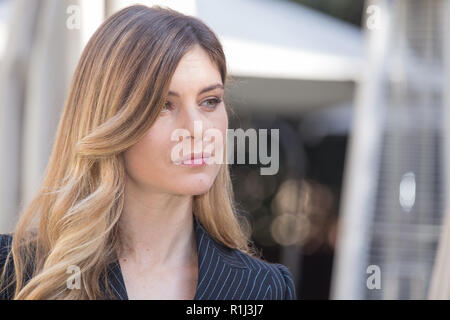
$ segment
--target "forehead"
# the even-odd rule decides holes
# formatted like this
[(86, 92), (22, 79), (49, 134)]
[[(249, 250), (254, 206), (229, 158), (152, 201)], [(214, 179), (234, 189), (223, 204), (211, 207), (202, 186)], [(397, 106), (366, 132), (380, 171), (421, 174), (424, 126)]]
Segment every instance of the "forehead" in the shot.
[(171, 80), (170, 88), (174, 89), (180, 86), (187, 86), (191, 87), (206, 86), (212, 83), (222, 83), (219, 70), (215, 62), (213, 61), (205, 50), (199, 46), (195, 46), (185, 54), (179, 63)]

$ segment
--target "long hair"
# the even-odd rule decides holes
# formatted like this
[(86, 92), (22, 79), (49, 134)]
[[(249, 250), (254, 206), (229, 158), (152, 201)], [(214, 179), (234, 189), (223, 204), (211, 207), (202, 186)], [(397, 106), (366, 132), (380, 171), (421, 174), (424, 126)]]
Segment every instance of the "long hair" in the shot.
[[(14, 287), (14, 299), (100, 299), (114, 297), (106, 280), (107, 267), (113, 260), (120, 245), (118, 222), (122, 212), (124, 200), (125, 171), (122, 155), (125, 150), (140, 140), (157, 118), (164, 104), (170, 81), (178, 63), (186, 52), (194, 45), (200, 45), (216, 64), (224, 84), (227, 78), (226, 62), (222, 46), (213, 32), (200, 20), (167, 8), (135, 5), (121, 10), (106, 19), (92, 36), (83, 51), (74, 73), (42, 184), (33, 199), (21, 212), (13, 234), (13, 239), (8, 259), (12, 258), (14, 274), (12, 279), (6, 279), (6, 262), (1, 279), (5, 288), (7, 280), (9, 285)], [(248, 221), (236, 209), (228, 165), (223, 163), (211, 188), (205, 194), (193, 196), (193, 213), (213, 238), (227, 247), (237, 249), (255, 256), (259, 255), (249, 239)], [(69, 266), (78, 266), (81, 276), (81, 289), (67, 289), (68, 270)], [(103, 282), (106, 292), (100, 287)]]

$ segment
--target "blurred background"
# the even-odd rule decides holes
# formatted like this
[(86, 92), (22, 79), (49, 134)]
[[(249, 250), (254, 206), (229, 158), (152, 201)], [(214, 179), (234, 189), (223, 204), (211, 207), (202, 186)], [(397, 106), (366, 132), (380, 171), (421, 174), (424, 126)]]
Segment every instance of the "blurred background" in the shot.
[(230, 128), (280, 129), (280, 169), (276, 175), (260, 175), (260, 165), (231, 165), (231, 171), (238, 208), (248, 216), (251, 223), (252, 238), (266, 260), (285, 264), (294, 275), (298, 299), (425, 299), (433, 286), (445, 294), (450, 283), (445, 271), (450, 269), (447, 244), (450, 222), (446, 222), (448, 183), (449, 133), (444, 123), (449, 117), (450, 40), (449, 36), (450, 0), (177, 0), (155, 1), (95, 0), (0, 0), (0, 233), (9, 232), (17, 218), (17, 211), (28, 202), (39, 185), (50, 154), (56, 128), (73, 72), (84, 45), (103, 20), (121, 8), (137, 3), (149, 5), (158, 4), (198, 17), (211, 27), (223, 44), (232, 81), (227, 89), (228, 100), (236, 115), (230, 118)]

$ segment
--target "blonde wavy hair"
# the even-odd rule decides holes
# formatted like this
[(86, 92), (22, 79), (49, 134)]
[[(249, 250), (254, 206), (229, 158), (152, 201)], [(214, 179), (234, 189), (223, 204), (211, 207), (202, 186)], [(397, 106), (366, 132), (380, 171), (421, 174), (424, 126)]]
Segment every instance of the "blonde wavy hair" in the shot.
[[(6, 261), (12, 257), (14, 268), (13, 278), (6, 279), (6, 262), (1, 275), (1, 288), (14, 287), (14, 299), (100, 299), (114, 297), (106, 279), (107, 266), (115, 259), (121, 237), (118, 222), (121, 215), (124, 201), (125, 171), (121, 153), (140, 140), (152, 125), (163, 107), (168, 92), (170, 80), (182, 56), (194, 45), (200, 45), (217, 65), (224, 84), (227, 78), (225, 57), (222, 47), (214, 33), (203, 23), (195, 17), (187, 16), (167, 8), (135, 5), (121, 10), (106, 19), (93, 35), (84, 49), (76, 68), (57, 130), (55, 141), (40, 189), (30, 203), (21, 212), (13, 234), (12, 246)], [(240, 250), (254, 256), (260, 255), (252, 245), (247, 218), (236, 210), (228, 165), (224, 162), (209, 192), (194, 197), (193, 213), (211, 235), (223, 245)], [(81, 273), (81, 290), (67, 289), (68, 269), (71, 265), (79, 266)], [(100, 288), (101, 281), (105, 284), (106, 293)]]

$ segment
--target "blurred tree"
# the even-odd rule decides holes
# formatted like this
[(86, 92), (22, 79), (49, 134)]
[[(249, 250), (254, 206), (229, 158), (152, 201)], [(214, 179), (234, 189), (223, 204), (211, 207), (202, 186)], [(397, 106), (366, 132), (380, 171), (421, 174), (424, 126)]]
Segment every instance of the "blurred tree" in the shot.
[(317, 10), (361, 27), (362, 15), (364, 7), (364, 0), (289, 0), (298, 3)]

